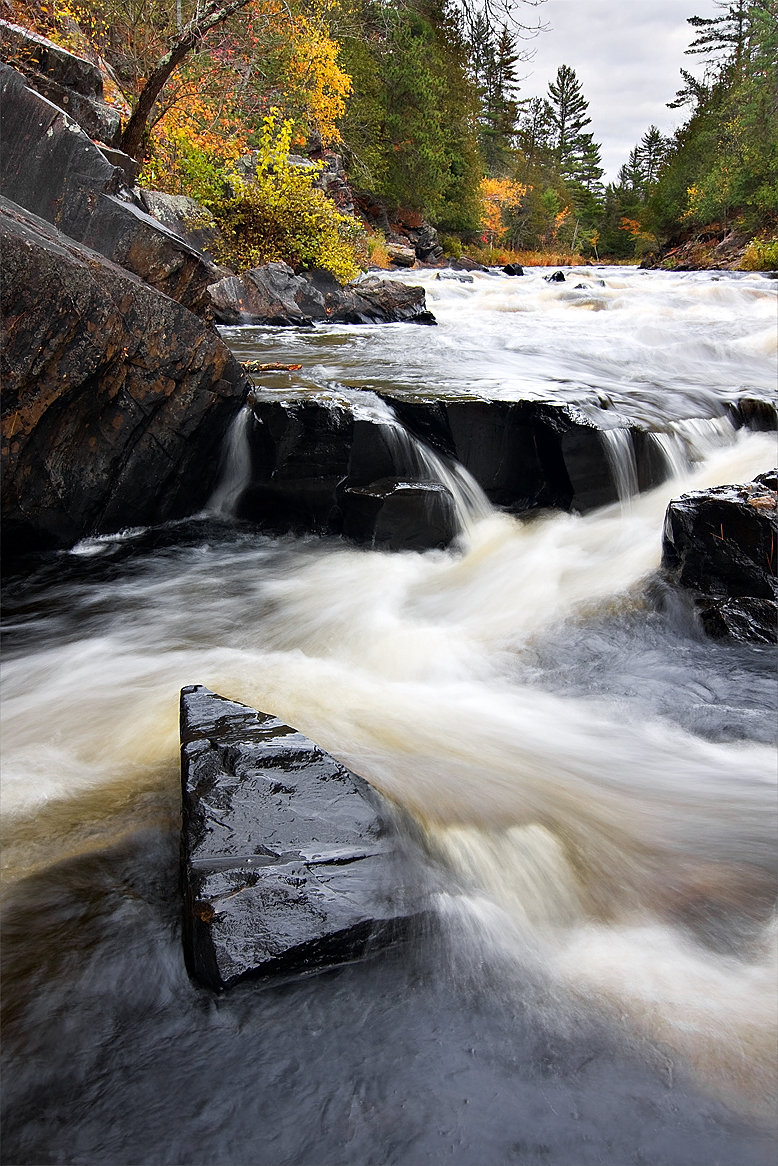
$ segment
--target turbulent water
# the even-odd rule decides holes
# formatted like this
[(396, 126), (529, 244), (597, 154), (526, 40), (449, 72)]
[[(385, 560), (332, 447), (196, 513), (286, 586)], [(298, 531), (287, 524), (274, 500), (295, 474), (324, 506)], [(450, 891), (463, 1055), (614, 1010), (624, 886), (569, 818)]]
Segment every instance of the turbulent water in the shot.
[[(225, 335), (240, 355), (304, 364), (303, 372), (266, 381), (279, 390), (298, 386), (355, 401), (354, 386), (564, 400), (653, 425), (676, 476), (652, 493), (630, 499), (629, 463), (616, 436), (611, 453), (625, 503), (584, 516), (554, 514), (521, 521), (490, 511), (456, 479), (468, 518), (460, 545), (448, 552), (382, 554), (323, 539), (269, 538), (228, 520), (241, 470), (240, 424), (210, 513), (181, 524), (86, 541), (6, 584), (2, 803), (6, 822), (5, 1161), (9, 1163), (351, 1164), (658, 1163), (770, 1163), (776, 1041), (775, 816), (776, 668), (771, 648), (706, 640), (689, 605), (657, 575), (666, 501), (686, 489), (747, 480), (775, 463), (775, 436), (732, 429), (726, 402), (774, 388), (776, 284), (759, 276), (675, 275), (600, 268), (577, 273), (564, 284), (477, 274), (470, 283), (422, 277), (439, 325), (300, 330), (230, 329)], [(177, 891), (177, 691), (192, 682), (278, 715), (315, 739), (416, 816), (419, 845), (438, 871), (437, 928), (413, 945), (360, 965), (273, 987), (247, 983), (218, 999), (188, 981), (181, 957)]]

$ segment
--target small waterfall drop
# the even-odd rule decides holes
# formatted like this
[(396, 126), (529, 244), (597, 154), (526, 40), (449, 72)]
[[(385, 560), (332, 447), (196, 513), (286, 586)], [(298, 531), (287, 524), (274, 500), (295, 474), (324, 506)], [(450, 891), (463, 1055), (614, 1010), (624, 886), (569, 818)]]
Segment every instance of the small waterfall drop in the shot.
[(733, 444), (737, 432), (730, 418), (725, 417), (687, 419), (670, 422), (667, 431), (649, 433), (649, 437), (666, 463), (669, 476), (673, 478), (685, 475), (697, 464), (701, 462), (714, 450)]
[(493, 513), (493, 508), (485, 493), (470, 473), (459, 463), (447, 460), (405, 428), (389, 405), (376, 394), (362, 391), (350, 392), (345, 394), (356, 419), (366, 420), (380, 427), (394, 456), (394, 460), (400, 474), (406, 474), (416, 480), (438, 482), (450, 492), (453, 498), (457, 520), (461, 533), (468, 537), (475, 525)]
[(252, 415), (251, 407), (246, 403), (238, 413), (231, 424), (226, 437), (222, 474), (206, 506), (208, 512), (227, 517), (234, 515), (238, 503), (251, 478), (251, 456), (248, 438), (248, 433)]
[(615, 428), (601, 431), (601, 437), (608, 462), (616, 487), (619, 500), (623, 505), (639, 492), (637, 467), (631, 432), (625, 428)]

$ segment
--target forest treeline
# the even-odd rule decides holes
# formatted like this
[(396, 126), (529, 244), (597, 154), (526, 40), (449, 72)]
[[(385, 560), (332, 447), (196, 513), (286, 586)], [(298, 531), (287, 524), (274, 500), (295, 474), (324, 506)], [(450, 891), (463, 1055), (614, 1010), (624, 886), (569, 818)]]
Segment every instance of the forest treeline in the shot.
[[(538, 251), (634, 261), (704, 230), (734, 230), (752, 240), (745, 264), (776, 268), (776, 208), (778, 204), (778, 0), (722, 0), (714, 17), (690, 16), (690, 53), (703, 56), (707, 65), (701, 81), (685, 70), (674, 105), (686, 119), (671, 139), (651, 125), (626, 159), (615, 182), (604, 184), (600, 153), (583, 88), (573, 68), (561, 63), (543, 98), (523, 99), (520, 82), (535, 35), (543, 36), (541, 2), (501, 5), (499, 0), (259, 0), (14, 0), (14, 19), (104, 64), (108, 97), (124, 114), (123, 148), (143, 163), (143, 184), (196, 198), (228, 228), (231, 259), (240, 266), (281, 257), (299, 266), (324, 265), (346, 280), (368, 259), (380, 258), (382, 240), (369, 237), (315, 189), (315, 171), (287, 163), (288, 153), (320, 157), (323, 148), (341, 154), (353, 189), (371, 192), (389, 207), (416, 210), (437, 227), (449, 255), (467, 251), (483, 258)], [(238, 161), (253, 150), (255, 171), (248, 175)]]

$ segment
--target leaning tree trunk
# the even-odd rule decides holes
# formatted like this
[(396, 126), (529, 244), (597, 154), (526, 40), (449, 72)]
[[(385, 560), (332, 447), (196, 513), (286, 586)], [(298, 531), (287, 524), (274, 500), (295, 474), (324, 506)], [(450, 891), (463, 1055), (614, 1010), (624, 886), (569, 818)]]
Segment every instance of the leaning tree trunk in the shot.
[(169, 49), (153, 68), (145, 83), (129, 120), (122, 133), (119, 145), (121, 149), (133, 158), (140, 158), (148, 119), (163, 87), (176, 68), (186, 56), (209, 31), (249, 4), (252, 0), (230, 0), (225, 4), (220, 4), (218, 0), (211, 0), (200, 16), (189, 22), (176, 37)]

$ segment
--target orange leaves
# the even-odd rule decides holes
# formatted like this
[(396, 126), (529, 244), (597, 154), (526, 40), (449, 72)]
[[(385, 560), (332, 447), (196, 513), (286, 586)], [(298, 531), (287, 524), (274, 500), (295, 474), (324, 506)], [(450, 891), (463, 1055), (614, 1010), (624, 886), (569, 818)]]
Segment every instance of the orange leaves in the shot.
[(525, 185), (506, 178), (483, 178), (480, 184), (480, 191), (482, 204), (481, 225), (490, 235), (493, 243), (502, 227), (502, 214), (504, 209), (519, 209), (528, 189)]
[(622, 216), (620, 220), (620, 228), (628, 233), (635, 238), (641, 234), (643, 229), (639, 221), (630, 219), (627, 217)]

